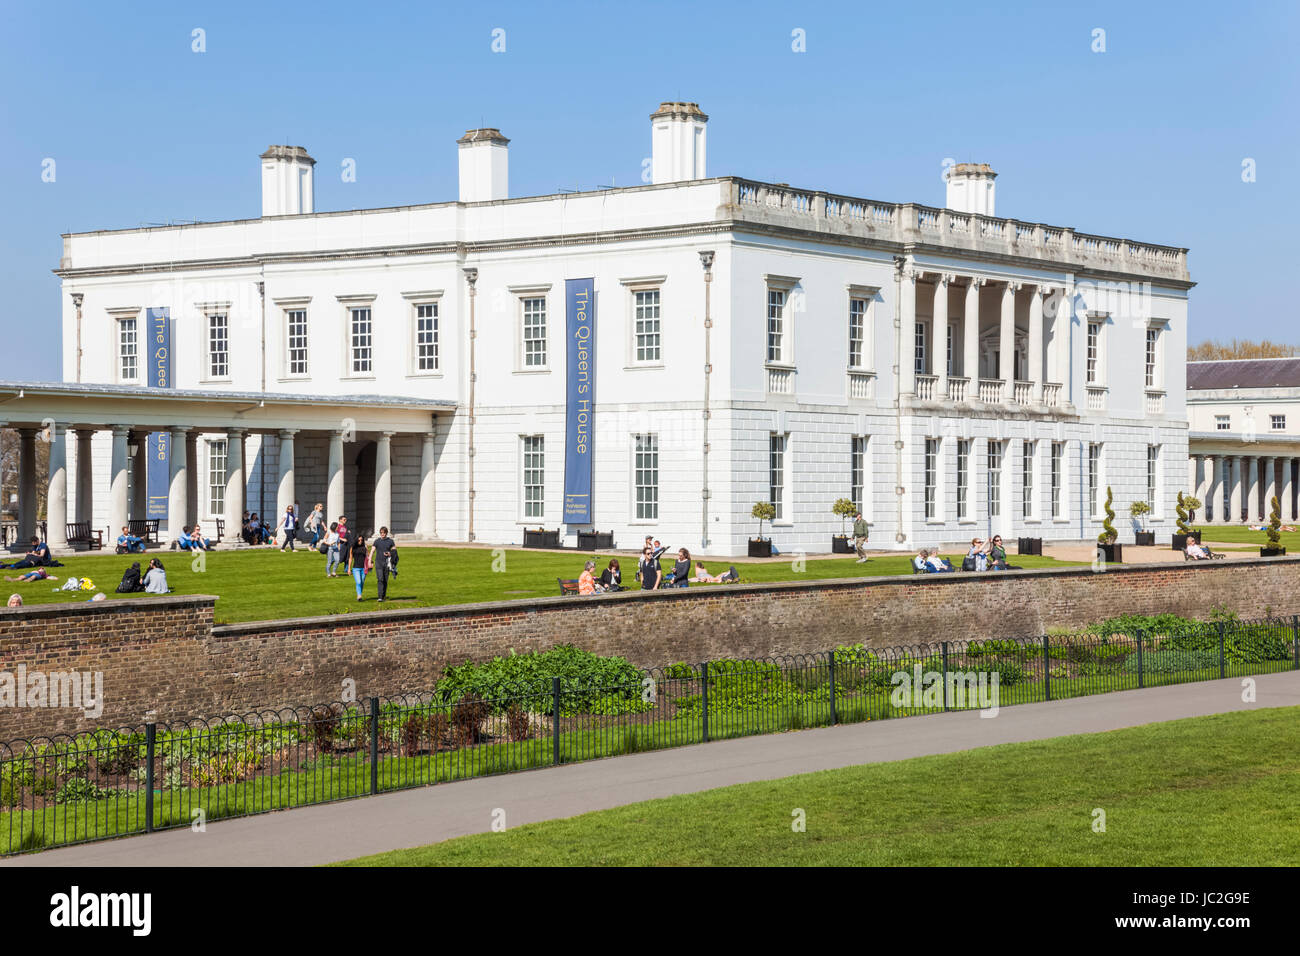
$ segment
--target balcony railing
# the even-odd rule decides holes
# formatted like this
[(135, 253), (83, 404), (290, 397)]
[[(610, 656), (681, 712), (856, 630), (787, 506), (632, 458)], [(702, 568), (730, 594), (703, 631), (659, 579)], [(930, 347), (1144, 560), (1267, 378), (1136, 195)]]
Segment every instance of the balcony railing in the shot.
[(1003, 394), (1004, 382), (1000, 379), (978, 379), (978, 401), (988, 404), (1001, 404), (1003, 400)]
[(950, 377), (948, 380), (948, 399), (952, 402), (966, 402), (968, 393), (969, 379), (964, 377)]
[(1019, 405), (1026, 406), (1031, 403), (1033, 394), (1033, 382), (1017, 381), (1013, 383), (1013, 403)]
[(1164, 415), (1166, 391), (1158, 389), (1147, 389), (1145, 393), (1146, 400), (1145, 404), (1146, 408), (1146, 413), (1152, 415)]
[(866, 400), (873, 398), (875, 374), (870, 372), (849, 371), (848, 379), (849, 398), (855, 400)]
[(1105, 409), (1106, 405), (1107, 388), (1104, 386), (1098, 386), (1090, 385), (1086, 387), (1086, 399), (1087, 409), (1091, 411), (1100, 411)]
[(794, 393), (794, 370), (790, 368), (769, 367), (767, 369), (767, 392), (771, 394), (778, 394), (785, 395)]
[(936, 388), (938, 377), (933, 375), (928, 375), (916, 374), (916, 380), (915, 393), (918, 399), (924, 401), (933, 401), (935, 398)]
[(1058, 383), (1043, 383), (1043, 404), (1048, 407), (1059, 407), (1061, 404), (1061, 398), (1062, 384)]

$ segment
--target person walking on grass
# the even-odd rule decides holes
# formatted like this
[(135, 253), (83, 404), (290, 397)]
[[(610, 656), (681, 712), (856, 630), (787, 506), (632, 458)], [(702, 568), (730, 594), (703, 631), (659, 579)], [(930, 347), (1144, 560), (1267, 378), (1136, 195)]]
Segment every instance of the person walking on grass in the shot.
[(370, 555), (364, 534), (357, 533), (352, 539), (348, 552), (348, 571), (354, 580), (356, 591), (356, 600), (361, 602), (366, 574), (370, 569)]
[(869, 536), (869, 527), (860, 510), (855, 510), (853, 527), (854, 545), (857, 556), (857, 563), (865, 563), (868, 559), (865, 549)]
[(388, 580), (390, 573), (395, 574), (396, 554), (396, 544), (389, 536), (389, 531), (386, 526), (381, 528), (370, 549), (370, 563), (376, 575), (378, 601), (382, 603), (386, 598)]
[(295, 551), (294, 544), (299, 522), (293, 505), (288, 505), (280, 525), (286, 538), (280, 548), (282, 553), (287, 546), (290, 552)]
[(337, 569), (342, 559), (342, 544), (338, 530), (339, 524), (336, 522), (331, 524), (324, 540), (327, 556), (327, 569), (326, 576), (330, 578), (337, 577)]
[(322, 503), (317, 503), (312, 511), (305, 520), (304, 525), (305, 530), (311, 534), (310, 546), (315, 550), (325, 534), (325, 516)]

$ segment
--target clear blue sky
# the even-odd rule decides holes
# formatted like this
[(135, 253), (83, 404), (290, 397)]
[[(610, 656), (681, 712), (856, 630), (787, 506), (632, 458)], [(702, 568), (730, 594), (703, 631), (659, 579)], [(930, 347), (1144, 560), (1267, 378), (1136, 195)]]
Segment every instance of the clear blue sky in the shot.
[[(3, 378), (57, 378), (59, 233), (181, 219), (228, 220), (260, 214), (259, 154), (271, 143), (303, 144), (316, 159), (316, 206), (323, 210), (441, 201), (456, 198), (456, 138), (471, 126), (497, 126), (511, 138), (511, 195), (638, 181), (649, 146), (649, 114), (662, 99), (694, 100), (710, 115), (708, 170), (883, 200), (943, 204), (942, 159), (988, 162), (998, 171), (998, 214), (1104, 234), (1190, 247), (1193, 279), (1190, 338), (1236, 335), (1299, 342), (1294, 264), (1300, 157), (1297, 3), (859, 3), (629, 4), (143, 3), (8, 4), (0, 14), (0, 223), (0, 271), (5, 283)], [(341, 182), (340, 163), (356, 160), (356, 183)], [(1242, 183), (1242, 160), (1255, 159), (1257, 182)], [(191, 52), (194, 28), (206, 30), (206, 53)], [(44, 159), (56, 160), (56, 182), (41, 182)], [(1105, 29), (1106, 53), (1092, 52), (1094, 28)], [(794, 29), (806, 31), (806, 53), (791, 51)], [(505, 29), (505, 53), (490, 49), (495, 28)]]

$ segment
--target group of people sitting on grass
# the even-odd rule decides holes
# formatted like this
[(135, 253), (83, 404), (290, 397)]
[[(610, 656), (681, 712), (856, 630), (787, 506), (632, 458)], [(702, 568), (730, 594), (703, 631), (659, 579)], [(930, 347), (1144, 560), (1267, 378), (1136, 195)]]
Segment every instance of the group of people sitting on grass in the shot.
[[(1001, 536), (995, 535), (986, 541), (978, 538), (972, 539), (970, 547), (962, 562), (960, 570), (966, 571), (1006, 570), (1012, 567), (1008, 563)], [(956, 571), (948, 559), (942, 557), (937, 549), (929, 549), (921, 548), (911, 561), (914, 573), (944, 573)]]
[[(656, 539), (647, 536), (635, 577), (643, 591), (688, 587), (692, 580), (698, 584), (739, 582), (739, 574), (734, 565), (720, 575), (710, 574), (702, 561), (693, 561), (687, 548), (679, 548), (672, 567), (665, 572), (659, 562), (667, 549)], [(596, 577), (596, 562), (588, 559), (578, 579), (578, 594), (585, 595), (626, 590), (622, 583), (620, 566), (617, 558), (611, 558), (606, 568)]]
[(1203, 560), (1220, 559), (1224, 557), (1223, 553), (1213, 551), (1207, 546), (1202, 544), (1194, 539), (1189, 537), (1184, 550), (1186, 560)]

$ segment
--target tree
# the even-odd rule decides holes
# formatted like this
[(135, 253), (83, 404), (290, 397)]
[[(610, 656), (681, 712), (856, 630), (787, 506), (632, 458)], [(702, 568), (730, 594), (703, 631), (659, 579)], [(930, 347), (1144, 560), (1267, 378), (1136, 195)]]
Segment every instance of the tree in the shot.
[[(0, 514), (8, 521), (17, 517), (15, 506), (11, 502), (11, 497), (18, 493), (19, 482), (20, 437), (16, 428), (0, 429)], [(45, 500), (47, 492), (47, 483), (49, 452), (50, 445), (38, 435), (36, 442), (36, 460), (33, 465), (36, 478), (36, 506), (38, 520), (45, 518)]]
[(1272, 496), (1270, 500), (1270, 508), (1269, 523), (1265, 533), (1269, 548), (1277, 550), (1280, 546), (1280, 528), (1281, 524), (1280, 503), (1278, 496)]
[(1144, 500), (1139, 500), (1131, 503), (1129, 510), (1132, 517), (1139, 522), (1140, 529), (1145, 531), (1145, 519), (1151, 510), (1150, 504)]
[(1260, 342), (1233, 339), (1224, 344), (1216, 340), (1206, 340), (1194, 346), (1188, 346), (1187, 357), (1189, 361), (1248, 359), (1289, 357), (1300, 356), (1300, 346), (1288, 345), (1272, 342), (1266, 339)]
[(1115, 514), (1112, 506), (1113, 502), (1113, 496), (1112, 489), (1108, 486), (1104, 509), (1103, 530), (1098, 537), (1098, 543), (1103, 544), (1113, 544), (1118, 537), (1118, 533), (1112, 524)]
[(753, 517), (759, 519), (759, 531), (758, 540), (762, 540), (763, 521), (773, 521), (777, 513), (773, 503), (760, 501), (754, 504), (751, 513)]
[(857, 513), (857, 509), (854, 503), (848, 498), (840, 498), (835, 501), (831, 509), (832, 513), (841, 518), (841, 533), (845, 536), (845, 521), (849, 518), (853, 517)]
[(1189, 521), (1195, 521), (1197, 510), (1201, 508), (1203, 503), (1199, 498), (1191, 495), (1186, 495), (1183, 500), (1184, 505), (1187, 510)]

